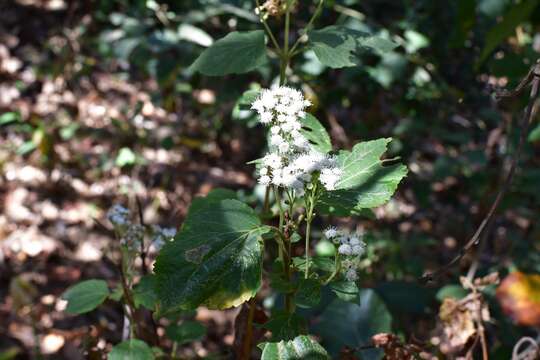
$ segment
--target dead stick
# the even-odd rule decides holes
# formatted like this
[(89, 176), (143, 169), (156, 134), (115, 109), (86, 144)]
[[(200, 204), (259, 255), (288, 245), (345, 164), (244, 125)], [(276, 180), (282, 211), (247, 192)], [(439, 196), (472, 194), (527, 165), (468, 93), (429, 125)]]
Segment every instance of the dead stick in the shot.
[(472, 248), (478, 244), (480, 235), (492, 219), (502, 199), (510, 187), (525, 141), (526, 142), (528, 131), (532, 116), (534, 104), (538, 95), (540, 83), (540, 59), (536, 63), (532, 68), (516, 89), (511, 92), (502, 92), (498, 94), (498, 98), (517, 96), (528, 84), (532, 84), (529, 101), (520, 125), (520, 135), (518, 147), (512, 159), (509, 171), (488, 213), (479, 226), (474, 234), (455, 257), (447, 264), (432, 272), (427, 272), (420, 278), (420, 282), (426, 283), (431, 281), (445, 273), (461, 259)]

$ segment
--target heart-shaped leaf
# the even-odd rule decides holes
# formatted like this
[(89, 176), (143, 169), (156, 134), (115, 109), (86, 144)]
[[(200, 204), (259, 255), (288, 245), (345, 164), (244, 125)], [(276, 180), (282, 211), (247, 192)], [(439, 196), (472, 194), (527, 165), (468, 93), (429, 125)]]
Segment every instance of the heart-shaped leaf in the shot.
[(325, 192), (319, 200), (318, 207), (323, 213), (336, 213), (340, 215), (361, 213), (362, 209), (379, 206), (387, 202), (395, 191), (399, 183), (407, 173), (407, 167), (401, 164), (384, 166), (380, 158), (386, 150), (391, 138), (385, 138), (376, 140), (358, 143), (353, 147), (352, 151), (340, 151), (337, 156), (339, 165), (343, 172), (342, 177), (336, 186), (336, 190)]
[(216, 309), (223, 309), (238, 305), (255, 295), (261, 284), (262, 262), (262, 254), (261, 235), (269, 231), (268, 227), (261, 224), (260, 220), (252, 208), (237, 200), (231, 199), (220, 200), (220, 196), (196, 199), (191, 206), (186, 219), (180, 232), (173, 241), (166, 244), (158, 256), (155, 267), (158, 296), (166, 310), (183, 309), (194, 309), (201, 305)]

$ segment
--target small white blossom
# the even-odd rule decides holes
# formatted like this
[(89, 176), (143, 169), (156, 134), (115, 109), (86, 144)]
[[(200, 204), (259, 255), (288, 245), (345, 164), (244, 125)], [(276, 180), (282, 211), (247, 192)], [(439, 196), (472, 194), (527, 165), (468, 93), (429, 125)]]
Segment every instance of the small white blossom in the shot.
[(258, 180), (259, 184), (266, 186), (267, 186), (271, 183), (272, 179), (267, 175), (261, 175)]
[(145, 227), (139, 224), (131, 224), (127, 229), (123, 235), (120, 240), (121, 244), (126, 245), (130, 250), (135, 251), (139, 251), (144, 237)]
[(280, 156), (276, 154), (272, 153), (270, 153), (263, 158), (263, 164), (273, 169), (277, 169), (282, 167), (282, 160)]
[(348, 244), (343, 244), (339, 246), (338, 251), (340, 254), (345, 255), (352, 255), (352, 247)]
[(171, 227), (172, 228), (163, 228), (161, 234), (166, 238), (173, 238), (175, 237), (177, 232), (176, 229)]
[(345, 276), (346, 280), (349, 281), (355, 281), (359, 278), (358, 277), (356, 270), (352, 269), (350, 269), (346, 271)]
[(129, 210), (122, 206), (118, 204), (116, 204), (111, 208), (110, 208), (107, 214), (107, 217), (110, 222), (115, 226), (124, 226), (129, 224), (129, 220), (130, 214)]
[(330, 226), (324, 232), (325, 237), (329, 239), (332, 239), (339, 235), (338, 231), (336, 227)]
[(279, 133), (281, 130), (279, 126), (272, 126), (270, 129), (271, 134), (275, 135)]
[(279, 144), (278, 147), (279, 152), (284, 153), (285, 153), (289, 150), (290, 146), (288, 143), (284, 142), (283, 142)]
[(284, 138), (280, 135), (279, 134), (275, 134), (270, 136), (270, 144), (274, 146), (279, 146), (285, 142)]
[(268, 124), (272, 122), (273, 118), (273, 116), (271, 112), (262, 112), (260, 115), (260, 119), (261, 123), (266, 124)]
[(262, 176), (263, 175), (267, 175), (268, 173), (268, 168), (264, 167), (259, 170), (259, 174)]
[(358, 245), (356, 245), (352, 246), (352, 254), (355, 255), (360, 256), (364, 254), (365, 250), (365, 246), (360, 244)]

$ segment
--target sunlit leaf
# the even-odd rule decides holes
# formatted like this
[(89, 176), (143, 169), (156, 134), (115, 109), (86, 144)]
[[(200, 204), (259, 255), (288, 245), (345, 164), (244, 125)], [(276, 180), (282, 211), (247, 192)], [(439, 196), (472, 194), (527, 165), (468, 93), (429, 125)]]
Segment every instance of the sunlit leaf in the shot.
[(381, 54), (393, 50), (397, 45), (391, 41), (381, 37), (339, 26), (330, 26), (317, 30), (308, 31), (309, 45), (316, 55), (320, 62), (332, 68), (339, 68), (359, 65), (359, 56), (367, 52), (376, 53)]
[(327, 153), (332, 150), (332, 146), (330, 138), (325, 128), (312, 114), (306, 113), (306, 116), (300, 120), (302, 127), (300, 131), (310, 143), (314, 149), (318, 151), (323, 153)]
[(256, 31), (238, 32), (232, 32), (223, 38), (219, 40), (203, 51), (191, 66), (191, 70), (196, 71), (209, 76), (220, 76), (228, 74), (239, 74), (249, 72), (262, 65), (267, 61), (264, 32), (263, 30), (254, 30)]
[(253, 209), (238, 200), (213, 198), (198, 198), (193, 203), (181, 230), (174, 240), (165, 245), (158, 256), (155, 267), (158, 295), (165, 308), (176, 309), (193, 309), (201, 305), (211, 308), (221, 309), (239, 305), (255, 295), (261, 284), (262, 254), (261, 236), (270, 229), (262, 224)]
[(485, 44), (480, 56), (476, 64), (477, 66), (481, 65), (494, 50), (507, 38), (512, 34), (518, 25), (530, 17), (534, 9), (538, 6), (539, 2), (538, 0), (525, 0), (520, 3), (509, 7), (509, 11), (504, 16), (503, 20), (492, 28), (487, 34)]
[(380, 158), (384, 154), (391, 139), (385, 138), (356, 144), (351, 151), (340, 151), (338, 155), (338, 162), (343, 171), (342, 179), (336, 185), (337, 190), (325, 192), (319, 200), (318, 208), (325, 213), (337, 212), (341, 214), (347, 213), (352, 214), (358, 213), (365, 208), (372, 208), (386, 203), (394, 193), (399, 183), (405, 176), (407, 172), (406, 166), (400, 164), (384, 166)]
[(266, 343), (263, 349), (261, 360), (325, 360), (330, 359), (325, 349), (319, 344), (308, 336), (297, 336), (294, 340), (286, 341), (281, 341), (277, 343)]

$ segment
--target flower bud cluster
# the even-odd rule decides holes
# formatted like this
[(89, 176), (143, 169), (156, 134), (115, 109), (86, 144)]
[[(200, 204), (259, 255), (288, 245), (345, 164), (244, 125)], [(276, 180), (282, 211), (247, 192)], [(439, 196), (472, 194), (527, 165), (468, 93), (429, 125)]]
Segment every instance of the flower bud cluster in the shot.
[(153, 231), (152, 246), (158, 251), (164, 246), (167, 241), (171, 241), (176, 235), (177, 229), (173, 228), (162, 227), (158, 225), (154, 225), (152, 228)]
[[(107, 218), (114, 227), (120, 239), (120, 243), (125, 246), (131, 251), (138, 252), (141, 250), (147, 230), (145, 226), (131, 222), (131, 214), (129, 210), (121, 205), (117, 204), (111, 207), (107, 213)], [(172, 228), (165, 228), (154, 224), (151, 229), (152, 241), (151, 245), (157, 250), (158, 250), (164, 245), (166, 241), (170, 241), (176, 234), (176, 229)]]
[(251, 108), (259, 114), (260, 122), (270, 127), (269, 152), (262, 160), (261, 168), (259, 170), (259, 183), (266, 186), (273, 185), (294, 189), (299, 196), (303, 194), (305, 185), (312, 182), (313, 173), (318, 173), (318, 179), (327, 190), (334, 190), (336, 185), (340, 178), (342, 173), (334, 156), (325, 155), (314, 150), (305, 136), (301, 133), (302, 125), (300, 120), (306, 116), (304, 109), (312, 104), (303, 97), (302, 93), (289, 87), (282, 86), (263, 90), (260, 95), (253, 103)]
[(333, 242), (338, 248), (338, 253), (346, 258), (341, 263), (344, 276), (348, 281), (356, 281), (358, 277), (357, 270), (361, 256), (365, 253), (366, 245), (363, 241), (363, 233), (359, 232), (351, 234), (347, 232), (340, 230), (335, 227), (328, 227), (324, 232), (325, 237)]

